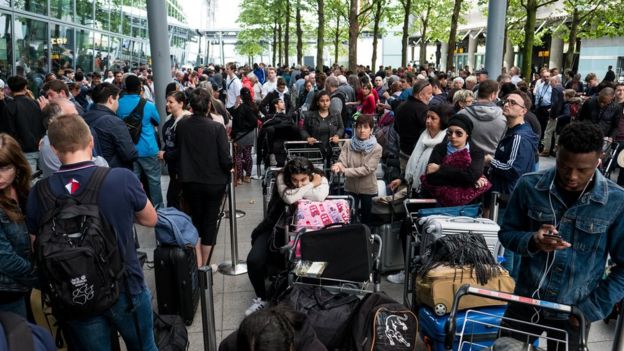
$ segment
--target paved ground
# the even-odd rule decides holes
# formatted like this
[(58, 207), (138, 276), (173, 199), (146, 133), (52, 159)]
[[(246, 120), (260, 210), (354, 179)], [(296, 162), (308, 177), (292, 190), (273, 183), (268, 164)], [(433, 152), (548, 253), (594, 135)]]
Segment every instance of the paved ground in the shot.
[[(226, 276), (215, 272), (213, 286), (217, 344), (226, 336), (235, 330), (244, 317), (244, 313), (254, 296), (253, 290), (246, 274), (238, 276)], [(252, 184), (245, 184), (236, 188), (236, 203), (239, 210), (245, 211), (246, 215), (237, 220), (239, 257), (244, 260), (250, 248), (250, 234), (253, 229), (262, 219), (261, 180), (252, 180)], [(610, 350), (613, 339), (615, 322), (606, 325), (602, 322), (593, 323), (589, 339), (591, 350)], [(221, 225), (217, 242), (212, 262), (217, 264), (230, 259), (230, 246), (229, 223), (225, 219)], [(199, 307), (193, 323), (189, 328), (190, 350), (203, 350), (203, 343), (201, 313)], [(139, 228), (139, 238), (141, 249), (147, 252), (151, 262), (156, 244), (152, 231), (146, 228)], [(384, 280), (381, 286), (383, 290), (398, 301), (402, 301), (402, 286), (388, 283)], [(154, 306), (156, 306), (153, 269), (145, 268), (145, 274), (148, 285), (154, 294)], [(541, 168), (554, 165), (554, 158), (545, 159), (541, 158)], [(167, 187), (168, 177), (163, 175), (163, 190)]]

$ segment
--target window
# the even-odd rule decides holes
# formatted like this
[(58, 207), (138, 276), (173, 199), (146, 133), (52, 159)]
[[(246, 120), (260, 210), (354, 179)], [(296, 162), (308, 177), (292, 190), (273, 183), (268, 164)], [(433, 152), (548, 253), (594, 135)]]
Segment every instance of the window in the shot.
[(73, 28), (59, 25), (54, 25), (51, 27), (50, 38), (50, 44), (52, 49), (51, 54), (51, 60), (53, 72), (58, 74), (59, 70), (63, 70), (67, 68), (73, 68), (74, 54), (74, 32)]
[(93, 51), (93, 32), (86, 30), (76, 30), (76, 46), (77, 50), (76, 65), (76, 69), (80, 68), (84, 72), (89, 72), (93, 71), (93, 62), (94, 58)]
[(50, 8), (51, 16), (67, 21), (73, 21), (74, 9), (73, 0), (50, 0)]
[(48, 72), (48, 24), (44, 22), (28, 18), (16, 17), (14, 31), (15, 29), (16, 57), (16, 74), (25, 76), (29, 82), (29, 87), (32, 92), (37, 95), (43, 83), (44, 74)]
[(48, 11), (48, 4), (47, 0), (15, 0), (14, 3), (15, 8), (18, 9), (28, 11), (39, 14), (47, 15)]
[(83, 25), (92, 26), (94, 22), (93, 21), (93, 12), (94, 0), (76, 0), (76, 13), (77, 19), (76, 17), (77, 22)]
[(3, 13), (0, 13), (0, 78), (6, 82), (6, 80), (12, 73), (13, 61), (11, 55), (12, 50), (11, 33), (11, 24), (10, 26), (11, 16)]
[(119, 1), (112, 1), (114, 2), (110, 2), (110, 31), (119, 33), (121, 29), (122, 13), (122, 8)]
[(110, 47), (110, 37), (96, 32), (94, 35), (95, 55), (95, 60), (94, 71), (101, 72), (107, 69), (108, 67), (110, 57), (109, 53)]
[(95, 8), (95, 12), (96, 28), (104, 30), (109, 30), (110, 26), (110, 15), (111, 11), (109, 2), (104, 0), (96, 0)]

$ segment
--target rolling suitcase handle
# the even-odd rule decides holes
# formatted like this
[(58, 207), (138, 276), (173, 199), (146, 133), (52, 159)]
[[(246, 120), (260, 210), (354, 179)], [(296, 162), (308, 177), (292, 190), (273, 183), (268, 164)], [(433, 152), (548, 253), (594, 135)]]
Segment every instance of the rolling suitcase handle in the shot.
[[(547, 309), (572, 315), (579, 321), (581, 331), (586, 330), (586, 321), (582, 312), (577, 307), (569, 305), (565, 305), (548, 301), (540, 300), (487, 289), (472, 287), (467, 284), (463, 284), (457, 291), (454, 297), (453, 305), (446, 323), (445, 328), (446, 335), (445, 340), (445, 346), (446, 350), (451, 350), (454, 342), (456, 330), (456, 316), (461, 298), (466, 295), (472, 295), (508, 302), (514, 302)], [(580, 333), (580, 351), (587, 351), (587, 341), (585, 337), (585, 332)]]

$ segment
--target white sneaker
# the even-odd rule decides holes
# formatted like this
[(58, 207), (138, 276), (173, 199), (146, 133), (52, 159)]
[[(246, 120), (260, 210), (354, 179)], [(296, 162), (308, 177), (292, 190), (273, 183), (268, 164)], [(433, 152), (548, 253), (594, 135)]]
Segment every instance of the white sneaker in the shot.
[(262, 298), (254, 298), (251, 305), (245, 312), (245, 316), (248, 316), (255, 312), (256, 312), (266, 307), (267, 303), (269, 302), (262, 300), (260, 299)]
[(275, 154), (270, 154), (269, 157), (269, 163), (271, 167), (273, 167), (277, 166), (277, 162)]
[(403, 284), (405, 280), (405, 274), (404, 270), (401, 270), (401, 271), (395, 274), (388, 275), (386, 278), (386, 280), (392, 283), (397, 284)]

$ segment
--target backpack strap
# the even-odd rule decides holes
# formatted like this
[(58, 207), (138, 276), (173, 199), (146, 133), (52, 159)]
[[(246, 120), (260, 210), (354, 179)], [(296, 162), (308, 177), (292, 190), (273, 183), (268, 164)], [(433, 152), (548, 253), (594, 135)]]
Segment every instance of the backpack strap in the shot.
[(40, 202), (45, 212), (50, 209), (54, 207), (56, 203), (56, 197), (51, 191), (49, 183), (50, 181), (50, 177), (46, 178), (48, 179), (44, 179), (36, 184), (36, 191)]
[(75, 197), (80, 203), (89, 204), (97, 204), (99, 192), (100, 188), (110, 169), (105, 167), (96, 167), (88, 182), (85, 189), (79, 195)]
[(5, 336), (7, 340), (9, 350), (33, 351), (35, 350), (32, 331), (28, 324), (24, 318), (16, 314), (8, 312), (0, 312), (0, 321), (5, 332)]

